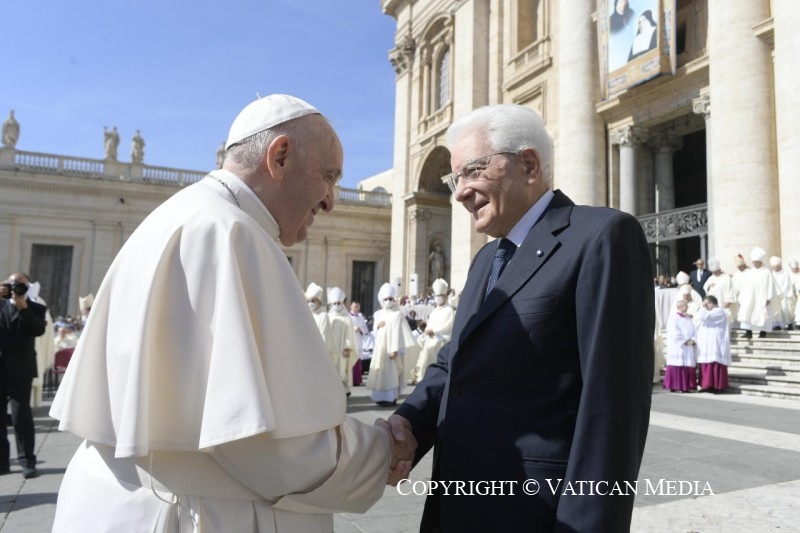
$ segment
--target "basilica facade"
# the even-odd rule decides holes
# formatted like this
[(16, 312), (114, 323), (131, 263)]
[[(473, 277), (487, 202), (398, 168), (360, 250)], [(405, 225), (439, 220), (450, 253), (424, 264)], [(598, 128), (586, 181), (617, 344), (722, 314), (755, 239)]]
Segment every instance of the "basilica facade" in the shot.
[[(555, 143), (554, 188), (561, 189), (577, 203), (615, 207), (638, 216), (650, 241), (655, 272), (669, 274), (688, 269), (697, 257), (717, 257), (726, 271), (733, 272), (735, 257), (759, 245), (771, 255), (800, 259), (800, 103), (791, 76), (800, 70), (800, 2), (777, 0), (381, 0), (382, 11), (396, 20), (395, 46), (388, 54), (396, 72), (395, 134), (390, 277), (406, 293), (421, 292), (432, 284), (436, 253), (443, 255), (443, 276), (457, 289), (463, 286), (472, 257), (487, 239), (473, 230), (471, 217), (452, 197), (443, 180), (452, 170), (444, 135), (452, 120), (482, 105), (512, 103), (528, 106), (542, 115)], [(613, 13), (629, 8), (634, 24), (618, 60), (614, 58)], [(657, 48), (638, 58), (632, 44), (650, 10)], [(650, 68), (662, 69), (654, 75), (641, 76)]]

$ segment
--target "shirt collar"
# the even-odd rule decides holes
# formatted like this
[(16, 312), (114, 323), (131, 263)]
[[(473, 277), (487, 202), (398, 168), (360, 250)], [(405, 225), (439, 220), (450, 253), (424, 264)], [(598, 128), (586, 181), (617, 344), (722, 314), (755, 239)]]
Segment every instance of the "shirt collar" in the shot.
[(518, 247), (521, 245), (530, 230), (542, 215), (552, 199), (554, 195), (553, 190), (547, 190), (537, 201), (521, 218), (512, 228), (505, 238), (512, 241)]

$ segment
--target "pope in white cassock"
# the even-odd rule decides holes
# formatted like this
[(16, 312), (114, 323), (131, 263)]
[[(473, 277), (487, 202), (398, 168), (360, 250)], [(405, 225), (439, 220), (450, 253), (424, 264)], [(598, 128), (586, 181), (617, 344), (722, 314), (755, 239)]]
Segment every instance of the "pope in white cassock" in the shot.
[(388, 283), (384, 283), (379, 290), (378, 299), (382, 308), (374, 314), (373, 332), (375, 339), (372, 361), (370, 365), (367, 386), (371, 391), (371, 399), (382, 406), (394, 405), (401, 394), (404, 383), (404, 374), (403, 355), (406, 349), (415, 342), (408, 324), (403, 313), (399, 308), (396, 296), (396, 290), (394, 286)]
[(718, 305), (717, 298), (708, 294), (704, 300), (704, 306), (698, 313), (694, 320), (699, 324), (697, 331), (697, 359), (700, 369), (700, 389), (707, 391), (725, 391), (728, 387), (728, 367), (731, 363), (730, 334), (727, 314)]
[(231, 125), (223, 168), (175, 194), (146, 218), (125, 243), (106, 274), (50, 413), (63, 429), (84, 438), (65, 473), (59, 493), (53, 532), (143, 531), (154, 532), (332, 532), (334, 511), (364, 512), (382, 496), (386, 483), (407, 476), (410, 451), (394, 441), (385, 421), (370, 427), (346, 415), (341, 382), (320, 336), (308, 334), (316, 327), (290, 263), (277, 241), (288, 247), (303, 239), (319, 211), (331, 211), (343, 161), (341, 143), (327, 120), (306, 102), (286, 95), (270, 95), (247, 106)]
[(330, 319), (326, 308), (322, 300), (323, 294), (323, 288), (312, 281), (307, 288), (305, 294), (307, 304), (311, 312), (326, 348), (326, 350), (335, 368), (338, 368), (339, 361), (339, 357), (335, 348), (331, 331)]
[(770, 266), (772, 270), (772, 274), (775, 280), (779, 297), (774, 299), (771, 303), (773, 328), (788, 328), (792, 323), (794, 319), (794, 311), (796, 303), (793, 282), (790, 273), (786, 269), (782, 268), (782, 261), (780, 257), (774, 256), (770, 258)]
[(743, 338), (751, 338), (753, 329), (760, 330), (759, 337), (763, 339), (772, 328), (772, 319), (770, 311), (770, 302), (778, 296), (778, 288), (771, 271), (763, 263), (767, 252), (758, 246), (751, 251), (751, 259), (754, 267), (745, 271), (742, 277), (738, 299), (740, 306), (737, 318), (742, 329), (747, 330)]
[(443, 345), (450, 341), (456, 311), (448, 303), (448, 284), (442, 279), (438, 279), (433, 282), (432, 287), (436, 306), (429, 315), (425, 332), (417, 338), (417, 342), (422, 348), (415, 366), (413, 378), (416, 383), (422, 380), (429, 365), (435, 362), (437, 354)]
[(678, 298), (682, 297), (687, 300), (688, 303), (687, 314), (693, 317), (702, 306), (702, 296), (692, 288), (689, 274), (682, 271), (676, 275), (676, 281), (678, 285)]
[(339, 287), (332, 287), (328, 292), (330, 331), (332, 349), (336, 352), (338, 359), (337, 369), (347, 394), (349, 397), (353, 384), (353, 369), (356, 359), (360, 356), (356, 339), (353, 323), (344, 303), (346, 295)]

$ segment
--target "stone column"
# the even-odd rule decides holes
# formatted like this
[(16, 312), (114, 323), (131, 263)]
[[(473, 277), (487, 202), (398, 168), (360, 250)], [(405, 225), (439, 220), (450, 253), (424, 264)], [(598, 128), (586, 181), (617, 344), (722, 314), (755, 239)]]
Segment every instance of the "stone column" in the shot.
[[(458, 88), (453, 95), (453, 119), (459, 118), (474, 109), (489, 103), (489, 33), (491, 13), (490, 3), (485, 0), (464, 0), (454, 6), (453, 43), (457, 43), (452, 49), (451, 55), (453, 67), (453, 86)], [(460, 292), (464, 285), (472, 258), (486, 241), (486, 237), (474, 231), (474, 221), (469, 213), (457, 202), (452, 199), (451, 236), (452, 256), (450, 260), (452, 265), (450, 285)]]
[(388, 54), (396, 73), (395, 117), (393, 171), (393, 191), (391, 223), (391, 237), (389, 279), (394, 280), (405, 276), (405, 257), (408, 249), (405, 228), (406, 217), (404, 197), (409, 187), (408, 169), (411, 121), (418, 118), (412, 111), (411, 100), (413, 95), (412, 72), (416, 47), (413, 37), (408, 33)]
[[(747, 255), (754, 246), (761, 246), (771, 255), (780, 250), (779, 207), (774, 102), (772, 86), (772, 64), (769, 47), (755, 34), (753, 28), (769, 18), (769, 0), (708, 0), (709, 23), (708, 46), (710, 63), (709, 74), (709, 87), (714, 106), (714, 119), (707, 131), (713, 156), (709, 183), (713, 196), (714, 208), (712, 213), (714, 246), (713, 251), (726, 271), (733, 272), (736, 253)], [(791, 55), (797, 50), (787, 50)], [(789, 27), (788, 32), (798, 31)]]
[(800, 19), (800, 3), (795, 0), (773, 0), (773, 13), (775, 42), (774, 53), (775, 116), (777, 134), (779, 187), (782, 192), (780, 199), (781, 254), (784, 258), (784, 266), (792, 258), (800, 260), (800, 207), (797, 202), (800, 192), (800, 102), (797, 97), (797, 76), (800, 71), (800, 34), (797, 30)]
[(606, 205), (606, 180), (601, 170), (604, 166), (604, 125), (595, 108), (595, 102), (599, 100), (597, 93), (599, 86), (599, 71), (597, 63), (597, 39), (596, 26), (591, 17), (596, 7), (593, 2), (582, 0), (562, 0), (559, 4), (560, 12), (558, 34), (559, 59), (557, 63), (559, 71), (558, 78), (558, 119), (555, 168), (557, 177), (555, 181), (577, 204)]
[(714, 197), (714, 184), (711, 178), (712, 174), (712, 152), (711, 133), (710, 94), (704, 94), (693, 100), (693, 113), (703, 116), (706, 128), (706, 170), (707, 194), (706, 194), (708, 229), (708, 251), (710, 257), (717, 257), (714, 220), (714, 212), (715, 208)]
[(673, 132), (661, 132), (652, 139), (650, 143), (654, 150), (655, 166), (655, 179), (658, 196), (657, 212), (661, 212), (667, 210), (675, 208), (675, 192), (673, 162), (674, 153), (682, 148), (682, 138)]
[[(675, 208), (675, 187), (673, 158), (675, 153), (682, 147), (682, 138), (673, 132), (661, 132), (651, 139), (650, 143), (654, 150), (655, 172), (655, 184), (657, 192), (657, 199), (656, 212), (661, 212)], [(669, 274), (677, 272), (677, 243), (670, 240), (667, 244), (669, 251)]]
[(620, 159), (619, 181), (620, 191), (620, 204), (619, 209), (634, 215), (638, 215), (638, 191), (636, 169), (637, 171), (637, 148), (647, 140), (647, 131), (639, 126), (629, 125), (614, 131), (613, 143), (619, 145)]

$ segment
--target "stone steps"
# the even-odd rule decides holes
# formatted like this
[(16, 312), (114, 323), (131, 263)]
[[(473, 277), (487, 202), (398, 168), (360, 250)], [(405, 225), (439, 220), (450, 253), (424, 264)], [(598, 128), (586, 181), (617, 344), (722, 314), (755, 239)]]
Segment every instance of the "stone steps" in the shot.
[(733, 330), (731, 337), (732, 364), (728, 370), (730, 387), (729, 392), (750, 395), (779, 398), (788, 398), (800, 400), (800, 331), (770, 331), (765, 339), (757, 338), (757, 331), (752, 339), (741, 339), (742, 330)]

